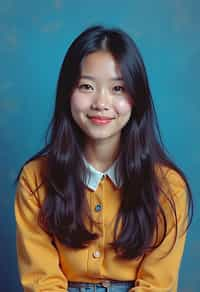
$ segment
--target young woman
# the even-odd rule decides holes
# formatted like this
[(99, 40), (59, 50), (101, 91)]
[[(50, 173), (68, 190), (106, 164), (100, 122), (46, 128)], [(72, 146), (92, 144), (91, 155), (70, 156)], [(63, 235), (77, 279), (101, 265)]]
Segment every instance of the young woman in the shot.
[(109, 29), (99, 26), (87, 28), (72, 44), (64, 59), (58, 80), (55, 110), (46, 146), (25, 164), (18, 177), (18, 184), (15, 203), (15, 211), (17, 226), (17, 249), (19, 268), (22, 286), (26, 292), (102, 291), (171, 292), (177, 291), (178, 273), (183, 252), (187, 228), (190, 222), (192, 202), (190, 188), (184, 174), (168, 157), (163, 149), (154, 107), (145, 69), (141, 56), (133, 40), (124, 32), (118, 29)]

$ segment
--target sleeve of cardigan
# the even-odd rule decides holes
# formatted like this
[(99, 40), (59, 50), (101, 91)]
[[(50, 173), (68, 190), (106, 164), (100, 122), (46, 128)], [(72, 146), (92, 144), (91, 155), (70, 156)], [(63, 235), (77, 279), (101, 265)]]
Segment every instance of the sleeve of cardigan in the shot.
[(25, 292), (66, 292), (67, 286), (67, 280), (59, 265), (59, 256), (56, 248), (53, 244), (52, 238), (45, 232), (41, 229), (37, 222), (37, 220), (39, 209), (39, 203), (33, 193), (34, 186), (36, 187), (33, 176), (29, 170), (25, 167), (22, 172), (18, 183), (15, 200), (16, 235), (17, 254), (19, 271), (22, 286)]
[[(178, 230), (177, 231), (177, 237), (175, 231), (175, 223), (172, 214), (168, 211), (166, 212), (168, 224), (167, 235), (162, 244), (144, 257), (139, 268), (137, 272), (137, 277), (135, 287), (128, 290), (131, 292), (176, 292), (178, 284), (178, 275), (181, 261), (183, 253), (186, 236), (185, 228), (187, 221), (187, 193), (185, 188), (178, 178), (178, 182), (175, 175), (173, 178), (173, 187), (175, 192), (174, 199), (176, 209), (177, 217)], [(176, 240), (173, 249), (167, 254), (175, 239)], [(166, 255), (163, 257), (161, 256)]]

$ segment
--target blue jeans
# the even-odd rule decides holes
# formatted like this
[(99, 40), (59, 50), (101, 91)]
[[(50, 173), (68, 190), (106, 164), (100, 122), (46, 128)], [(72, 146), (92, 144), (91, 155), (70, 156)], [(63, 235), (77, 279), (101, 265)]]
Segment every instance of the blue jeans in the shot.
[(134, 282), (130, 281), (126, 282), (115, 283), (111, 282), (110, 284), (106, 285), (106, 286), (100, 283), (96, 284), (90, 283), (81, 283), (79, 286), (78, 284), (74, 285), (69, 283), (68, 290), (66, 291), (71, 292), (128, 292), (130, 288), (134, 286)]

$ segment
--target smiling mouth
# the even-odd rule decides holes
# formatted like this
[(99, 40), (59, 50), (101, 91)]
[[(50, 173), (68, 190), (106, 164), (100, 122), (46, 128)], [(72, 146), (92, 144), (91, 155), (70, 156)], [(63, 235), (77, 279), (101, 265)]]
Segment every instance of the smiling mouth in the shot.
[(88, 117), (92, 123), (96, 124), (97, 125), (104, 125), (110, 123), (114, 118), (107, 117), (93, 116), (90, 117), (89, 115)]

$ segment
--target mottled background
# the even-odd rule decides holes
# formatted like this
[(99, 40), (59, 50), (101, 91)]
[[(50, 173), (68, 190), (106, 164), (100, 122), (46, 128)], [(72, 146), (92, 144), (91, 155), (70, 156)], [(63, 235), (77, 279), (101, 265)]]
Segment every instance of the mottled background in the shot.
[(200, 86), (199, 70), (200, 64), (200, 22), (199, 18), (200, 4), (198, 0), (190, 0), (146, 1), (142, 0), (116, 1), (90, 1), (38, 0), (32, 1), (0, 0), (0, 130), (1, 134), (0, 153), (0, 209), (0, 226), (1, 230), (0, 247), (0, 290), (4, 292), (17, 292), (21, 291), (18, 278), (15, 247), (15, 225), (13, 208), (14, 194), (13, 181), (22, 163), (43, 145), (44, 133), (51, 116), (55, 93), (55, 86), (60, 66), (66, 50), (73, 39), (87, 26), (93, 24), (103, 24), (113, 26), (118, 26), (127, 31), (136, 41), (143, 55), (147, 68), (163, 137), (171, 157), (179, 164), (185, 172), (190, 182), (194, 194), (195, 208), (195, 217), (189, 233), (185, 252), (180, 273), (179, 292), (200, 292), (200, 237), (198, 232), (200, 211), (199, 187), (200, 151)]

